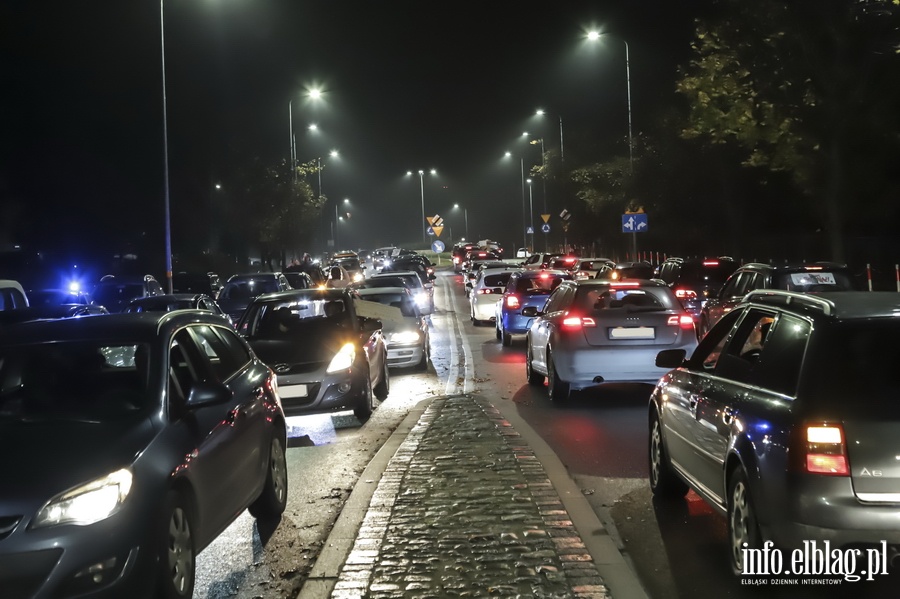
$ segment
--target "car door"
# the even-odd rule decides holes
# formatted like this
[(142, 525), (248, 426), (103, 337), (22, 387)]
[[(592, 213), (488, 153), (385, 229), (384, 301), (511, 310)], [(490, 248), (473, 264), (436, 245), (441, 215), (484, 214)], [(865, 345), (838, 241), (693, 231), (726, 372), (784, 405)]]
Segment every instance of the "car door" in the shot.
[(547, 351), (555, 326), (570, 305), (575, 294), (575, 288), (567, 285), (563, 285), (556, 288), (550, 295), (546, 303), (540, 310), (544, 313), (534, 321), (529, 333), (532, 352), (532, 364), (539, 372), (547, 373)]
[(705, 308), (710, 326), (714, 325), (722, 316), (732, 310), (741, 300), (745, 294), (745, 290), (749, 282), (755, 277), (755, 273), (751, 271), (744, 271), (736, 273), (729, 278), (723, 287), (717, 299), (708, 301)]

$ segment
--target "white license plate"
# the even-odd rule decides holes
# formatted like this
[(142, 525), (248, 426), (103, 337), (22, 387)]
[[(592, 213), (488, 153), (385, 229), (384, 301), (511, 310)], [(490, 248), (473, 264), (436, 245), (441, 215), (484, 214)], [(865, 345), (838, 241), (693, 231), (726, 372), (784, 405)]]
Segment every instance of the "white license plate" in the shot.
[(280, 398), (290, 398), (307, 397), (308, 393), (308, 386), (304, 384), (300, 384), (298, 385), (291, 385), (279, 386), (278, 391)]
[(609, 329), (609, 339), (655, 339), (655, 329), (652, 327), (618, 327)]

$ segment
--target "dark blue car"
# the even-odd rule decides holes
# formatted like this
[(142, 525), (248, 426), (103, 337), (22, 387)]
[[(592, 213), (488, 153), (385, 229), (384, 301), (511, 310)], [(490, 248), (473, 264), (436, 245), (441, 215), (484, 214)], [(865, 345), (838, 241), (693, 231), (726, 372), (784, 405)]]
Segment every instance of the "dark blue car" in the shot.
[(564, 271), (554, 270), (527, 270), (513, 273), (508, 282), (502, 297), (497, 303), (496, 310), (496, 338), (502, 341), (503, 346), (510, 346), (512, 342), (512, 334), (523, 335), (529, 331), (534, 316), (522, 316), (522, 308), (529, 307), (542, 308), (550, 294), (563, 280), (573, 280), (573, 274)]

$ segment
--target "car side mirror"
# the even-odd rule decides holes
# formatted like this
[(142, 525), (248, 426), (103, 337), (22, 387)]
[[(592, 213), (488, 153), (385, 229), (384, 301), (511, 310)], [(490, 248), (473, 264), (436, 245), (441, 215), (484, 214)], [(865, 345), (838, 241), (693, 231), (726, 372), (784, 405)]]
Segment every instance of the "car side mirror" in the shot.
[(535, 317), (540, 316), (544, 313), (540, 311), (535, 307), (531, 306), (526, 306), (528, 307), (523, 308), (521, 314), (528, 317)]
[(684, 365), (687, 354), (686, 350), (682, 349), (670, 349), (658, 352), (655, 362), (656, 367), (672, 369), (680, 367)]
[(232, 396), (232, 392), (223, 384), (219, 382), (203, 381), (195, 381), (192, 385), (185, 404), (190, 408), (195, 408), (226, 403)]

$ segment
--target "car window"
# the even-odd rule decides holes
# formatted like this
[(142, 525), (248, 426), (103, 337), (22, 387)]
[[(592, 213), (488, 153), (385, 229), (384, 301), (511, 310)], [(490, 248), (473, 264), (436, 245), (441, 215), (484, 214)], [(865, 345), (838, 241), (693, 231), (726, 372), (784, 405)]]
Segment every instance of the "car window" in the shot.
[(484, 286), (489, 287), (502, 287), (506, 285), (509, 280), (511, 273), (502, 273), (498, 274), (493, 274), (485, 276), (483, 282)]
[(774, 312), (753, 308), (746, 311), (724, 352), (720, 356), (715, 366), (715, 374), (724, 378), (744, 383), (751, 383), (754, 377), (754, 370), (758, 362), (772, 324), (774, 320)]
[(782, 273), (776, 278), (775, 288), (803, 292), (842, 291), (854, 290), (855, 286), (850, 276), (846, 272), (822, 270), (820, 271), (809, 271), (789, 273)]
[(722, 290), (721, 295), (722, 298), (727, 298), (737, 296), (738, 294), (737, 288), (740, 281), (745, 275), (744, 271), (732, 275), (726, 282)]
[[(758, 360), (751, 373), (750, 383), (787, 396), (795, 395), (803, 361), (811, 332), (811, 326), (809, 322), (796, 316), (783, 314), (771, 325), (767, 335), (763, 333), (760, 341), (762, 348)], [(767, 326), (763, 320), (763, 327)]]
[(564, 309), (571, 303), (571, 299), (575, 296), (575, 290), (570, 287), (557, 287), (551, 294), (543, 310), (546, 313), (556, 312)]
[(733, 310), (722, 317), (702, 339), (690, 359), (691, 365), (696, 368), (700, 368), (708, 372), (712, 372), (716, 366), (734, 325), (742, 314), (742, 310)]
[(209, 362), (212, 371), (220, 382), (226, 382), (239, 371), (246, 361), (242, 356), (233, 352), (216, 332), (212, 326), (206, 325), (196, 325), (189, 328), (194, 340), (203, 351)]
[(561, 283), (565, 279), (560, 276), (552, 276), (540, 277), (529, 277), (519, 278), (516, 283), (515, 292), (528, 295), (547, 295)]

